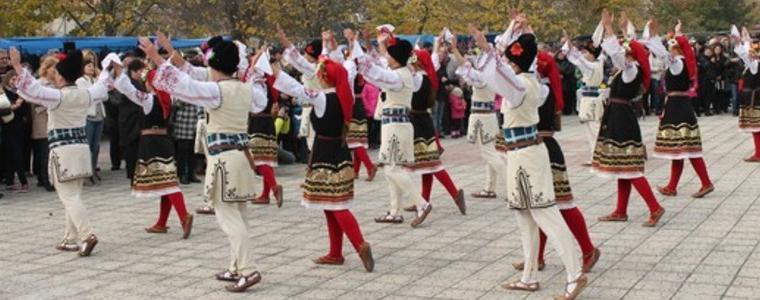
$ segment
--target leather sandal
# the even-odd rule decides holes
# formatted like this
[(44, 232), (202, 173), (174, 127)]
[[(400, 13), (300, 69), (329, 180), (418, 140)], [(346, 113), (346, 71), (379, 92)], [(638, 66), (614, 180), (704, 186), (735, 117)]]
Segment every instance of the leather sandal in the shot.
[(403, 208), (403, 211), (410, 212), (415, 212), (417, 211), (417, 207), (416, 205), (413, 205)]
[(365, 181), (369, 182), (373, 181), (376, 175), (378, 167), (375, 167), (371, 169), (367, 170), (368, 176), (365, 180)]
[(283, 186), (281, 185), (277, 185), (274, 191), (275, 200), (278, 208), (281, 208), (283, 203)]
[[(514, 269), (519, 271), (523, 271), (525, 266), (524, 262), (520, 261), (521, 262), (513, 262), (512, 265)], [(539, 271), (543, 271), (545, 268), (545, 262), (543, 262), (539, 261), (537, 270)]]
[(714, 191), (714, 185), (710, 184), (709, 186), (703, 187), (696, 193), (692, 195), (692, 198), (702, 198), (706, 195)]
[(78, 245), (74, 242), (69, 242), (68, 240), (64, 239), (60, 244), (55, 247), (57, 250), (70, 252), (79, 251), (79, 245)]
[(236, 273), (234, 273), (228, 270), (225, 270), (225, 271), (215, 274), (215, 278), (220, 281), (227, 281), (232, 282), (236, 281), (240, 279), (240, 275)]
[(312, 260), (315, 264), (326, 265), (343, 265), (345, 260), (343, 257), (339, 258), (335, 258), (331, 257), (327, 256), (324, 256), (312, 259)]
[(526, 291), (530, 292), (534, 292), (540, 290), (540, 286), (538, 282), (530, 283), (525, 283), (520, 280), (516, 281), (502, 284), (501, 287), (508, 290)]
[(624, 222), (628, 221), (628, 216), (626, 215), (621, 215), (615, 214), (614, 212), (606, 216), (600, 217), (599, 216), (598, 221), (605, 222)]
[(246, 291), (247, 289), (260, 282), (262, 278), (261, 274), (257, 271), (254, 272), (247, 276), (241, 277), (235, 284), (231, 285), (225, 286), (225, 289), (230, 292), (239, 293)]
[(660, 209), (656, 211), (650, 216), (649, 220), (642, 224), (643, 227), (655, 227), (660, 219), (664, 214), (665, 210), (662, 206)]
[(198, 214), (210, 215), (214, 215), (215, 213), (215, 211), (213, 207), (209, 206), (204, 206), (202, 207), (197, 209), (194, 211)]
[(375, 222), (380, 223), (391, 223), (396, 224), (403, 223), (403, 216), (399, 215), (391, 215), (388, 211), (385, 215), (375, 218)]
[(466, 204), (464, 195), (464, 191), (461, 189), (459, 189), (456, 197), (454, 201), (461, 214), (462, 215), (466, 215)]
[(478, 198), (496, 198), (496, 193), (492, 191), (482, 190), (481, 191), (474, 193), (471, 194), (471, 197)]
[(657, 189), (659, 193), (665, 196), (675, 196), (677, 195), (677, 191), (667, 186), (658, 186)]
[(585, 273), (589, 273), (594, 266), (597, 262), (601, 254), (600, 250), (598, 248), (594, 248), (594, 250), (588, 255), (584, 255), (583, 260), (582, 272)]
[[(554, 297), (555, 300), (573, 300), (577, 298), (588, 283), (588, 278), (582, 274), (574, 281), (566, 283), (565, 291), (562, 295)], [(567, 291), (567, 287), (572, 284), (575, 284), (575, 288), (571, 291)]]
[(194, 217), (192, 214), (188, 214), (185, 220), (182, 224), (183, 234), (182, 239), (186, 239), (190, 236), (192, 229), (193, 221)]
[(88, 238), (83, 241), (81, 249), (79, 253), (80, 258), (81, 257), (85, 257), (90, 256), (90, 255), (94, 249), (95, 246), (97, 245), (98, 241), (97, 237), (93, 234), (91, 234)]
[(373, 272), (374, 266), (374, 259), (372, 254), (370, 245), (369, 243), (365, 241), (360, 247), (359, 251), (359, 255), (367, 272)]
[(151, 233), (162, 234), (167, 233), (169, 227), (160, 227), (155, 225), (153, 226), (148, 228), (144, 228), (147, 233)]
[(428, 203), (420, 215), (415, 218), (411, 223), (411, 227), (415, 228), (422, 224), (432, 210), (432, 205)]

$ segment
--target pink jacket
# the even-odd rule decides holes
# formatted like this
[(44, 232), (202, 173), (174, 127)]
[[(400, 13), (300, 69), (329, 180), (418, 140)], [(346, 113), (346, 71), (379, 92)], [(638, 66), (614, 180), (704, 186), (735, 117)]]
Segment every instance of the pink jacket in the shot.
[(466, 102), (465, 101), (462, 97), (456, 96), (454, 94), (450, 94), (449, 96), (449, 100), (451, 107), (451, 118), (455, 120), (459, 119), (463, 119), (465, 115), (466, 106)]
[(377, 101), (379, 101), (380, 92), (379, 88), (366, 81), (365, 81), (361, 96), (367, 118), (374, 118), (375, 110), (377, 105)]

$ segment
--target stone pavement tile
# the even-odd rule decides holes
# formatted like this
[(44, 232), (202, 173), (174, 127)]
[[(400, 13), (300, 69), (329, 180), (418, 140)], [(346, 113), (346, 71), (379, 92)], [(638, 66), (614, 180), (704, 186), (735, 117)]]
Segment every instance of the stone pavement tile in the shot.
[(670, 299), (674, 293), (674, 292), (658, 290), (633, 290), (627, 293), (623, 299), (630, 299), (635, 300), (639, 299), (656, 300), (663, 300)]
[[(740, 277), (736, 277), (732, 283), (731, 282), (732, 286), (756, 287), (760, 288), (760, 278), (756, 277), (748, 277), (738, 276)], [(756, 275), (760, 276), (760, 273)]]
[(677, 292), (681, 286), (683, 282), (671, 281), (663, 281), (646, 277), (634, 286), (633, 290), (648, 291), (660, 291), (666, 293), (670, 293), (669, 296)]
[(481, 291), (462, 289), (447, 289), (434, 296), (435, 298), (452, 299), (476, 299), (485, 294), (487, 292)]
[(721, 285), (729, 285), (734, 279), (735, 274), (727, 274), (705, 273), (692, 273), (688, 278), (687, 282), (692, 283), (705, 283)]
[(608, 287), (624, 289), (630, 289), (647, 273), (642, 271), (622, 270), (614, 269), (616, 270), (608, 270), (605, 274), (615, 274), (613, 277), (612, 275), (606, 276), (602, 276), (593, 282), (594, 286)]
[(722, 295), (728, 287), (727, 285), (720, 285), (716, 284), (702, 283), (686, 282), (681, 288), (679, 292), (683, 291), (704, 296), (718, 296)]
[(359, 291), (353, 290), (355, 291), (350, 291), (334, 299), (341, 300), (345, 300), (366, 299), (368, 300), (373, 299), (383, 299), (388, 293), (381, 291)]
[(334, 299), (348, 292), (347, 290), (331, 289), (326, 289), (318, 288), (316, 289), (310, 289), (306, 290), (299, 294), (292, 296), (291, 295), (292, 299)]
[(725, 296), (734, 297), (738, 297), (750, 299), (757, 299), (760, 295), (760, 287), (756, 285), (751, 287), (743, 286), (732, 286), (726, 291)]
[(591, 286), (587, 287), (583, 292), (582, 297), (585, 299), (620, 299), (626, 294), (628, 290), (619, 288), (603, 287), (596, 285), (595, 282), (592, 282)]
[(698, 299), (703, 300), (701, 299), (708, 300), (719, 300), (723, 298), (721, 296), (713, 295), (709, 295), (693, 293), (691, 292), (679, 291), (679, 292), (670, 299), (675, 300), (689, 300)]

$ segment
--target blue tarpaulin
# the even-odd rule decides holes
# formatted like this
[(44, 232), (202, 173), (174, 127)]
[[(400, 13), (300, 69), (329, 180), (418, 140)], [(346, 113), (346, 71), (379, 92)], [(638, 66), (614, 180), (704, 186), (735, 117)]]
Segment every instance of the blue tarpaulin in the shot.
[[(65, 42), (73, 42), (78, 49), (89, 49), (96, 50), (107, 49), (110, 51), (124, 51), (133, 49), (137, 47), (138, 42), (136, 37), (21, 37), (19, 38), (10, 38), (0, 39), (0, 49), (7, 49), (10, 47), (15, 47), (25, 54), (43, 55), (52, 49), (62, 49)], [(206, 39), (176, 39), (171, 41), (175, 48), (188, 48), (200, 46)]]

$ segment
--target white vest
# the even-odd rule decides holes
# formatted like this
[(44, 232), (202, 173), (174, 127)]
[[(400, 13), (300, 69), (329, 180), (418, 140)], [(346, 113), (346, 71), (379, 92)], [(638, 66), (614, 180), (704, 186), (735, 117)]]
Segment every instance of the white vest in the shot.
[(594, 67), (593, 71), (590, 76), (583, 76), (582, 81), (587, 85), (585, 86), (598, 87), (603, 82), (604, 72), (604, 67), (603, 62), (597, 61), (593, 63)]
[(534, 74), (524, 73), (517, 75), (522, 78), (526, 86), (526, 91), (524, 95), (522, 103), (516, 107), (508, 107), (504, 104), (501, 108), (507, 112), (504, 115), (504, 128), (528, 127), (538, 124), (539, 120), (538, 108), (539, 104), (539, 83)]
[(73, 86), (72, 86), (61, 89), (62, 97), (61, 102), (55, 107), (49, 109), (48, 118), (48, 130), (56, 129), (75, 128), (85, 127), (86, 123), (87, 112), (91, 103), (91, 98), (89, 92), (84, 89), (80, 89)]
[(252, 99), (252, 90), (250, 85), (236, 80), (226, 80), (218, 82), (221, 94), (221, 103), (219, 108), (206, 108), (209, 118), (207, 126), (207, 133), (247, 133), (248, 123), (248, 116)]
[(486, 84), (484, 87), (480, 88), (473, 86), (472, 89), (473, 93), (472, 94), (472, 99), (473, 101), (484, 102), (494, 102), (495, 98), (496, 95), (494, 91), (490, 89)]
[(383, 108), (404, 108), (411, 109), (412, 97), (414, 92), (413, 87), (414, 83), (413, 76), (409, 68), (405, 67), (401, 67), (394, 70), (401, 78), (403, 85), (399, 90), (395, 91), (385, 90), (386, 99), (383, 103)]

